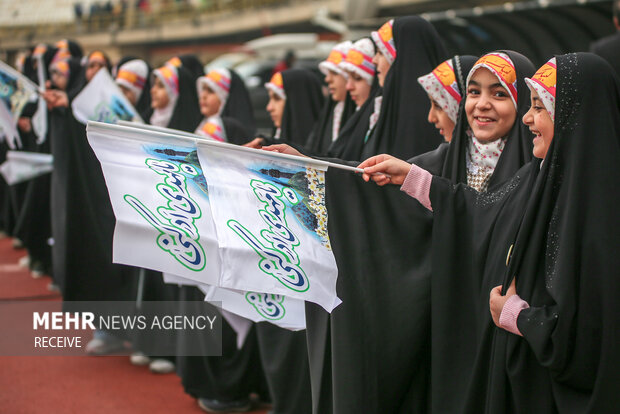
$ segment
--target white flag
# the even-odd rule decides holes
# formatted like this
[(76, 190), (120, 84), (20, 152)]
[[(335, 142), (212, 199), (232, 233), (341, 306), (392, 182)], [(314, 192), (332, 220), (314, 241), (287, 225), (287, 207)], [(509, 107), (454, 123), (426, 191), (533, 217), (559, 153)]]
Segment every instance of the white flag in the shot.
[(6, 103), (3, 99), (0, 103), (0, 144), (6, 137), (9, 148), (14, 149), (21, 147), (21, 142), (17, 128), (17, 121), (5, 103)]
[(280, 295), (254, 292), (244, 292), (204, 285), (199, 287), (205, 294), (205, 301), (217, 302), (221, 302), (223, 311), (224, 310), (248, 319), (255, 322), (268, 322), (286, 329), (295, 331), (305, 329), (305, 306), (303, 301)]
[[(41, 144), (45, 141), (47, 132), (47, 113), (48, 111), (46, 103), (43, 97), (39, 95), (37, 110), (31, 119), (33, 129), (37, 137), (37, 143)], [(45, 90), (45, 84), (44, 61), (42, 55), (36, 55), (37, 63), (37, 75), (40, 90)]]
[(101, 68), (91, 80), (75, 98), (72, 103), (72, 107), (75, 118), (79, 121), (85, 124), (89, 121), (96, 121), (108, 123), (116, 123), (120, 120), (143, 122), (135, 109), (127, 99), (112, 78), (106, 68)]
[[(359, 171), (352, 167), (336, 165), (327, 162), (252, 149), (215, 141), (208, 141), (140, 128), (89, 122), (87, 128), (88, 141), (101, 163), (117, 223), (115, 228), (113, 249), (115, 262), (153, 269), (203, 284), (232, 289), (236, 303), (243, 304), (243, 312), (233, 310), (242, 306), (231, 306), (229, 310), (247, 317), (248, 309), (256, 309), (260, 296), (247, 297), (248, 292), (259, 292), (272, 302), (280, 303), (283, 298), (295, 309), (303, 307), (304, 299), (319, 304), (329, 312), (341, 302), (336, 295), (336, 265), (327, 234), (327, 213), (325, 208), (324, 171), (329, 166)], [(288, 327), (304, 329), (299, 323), (286, 322)]]
[(22, 151), (7, 151), (6, 161), (0, 167), (0, 172), (3, 176), (8, 184), (11, 185), (26, 181), (49, 172), (53, 171), (53, 157), (51, 154), (37, 153)]
[(236, 290), (263, 292), (317, 303), (329, 312), (340, 303), (335, 290), (337, 271), (327, 232), (327, 210), (325, 206), (325, 186), (324, 173), (326, 166), (309, 158), (293, 157), (265, 151), (260, 151), (212, 141), (198, 141), (198, 157), (208, 184), (211, 208), (216, 226), (222, 266), (220, 286)]
[(37, 85), (5, 63), (0, 60), (0, 139), (6, 137), (10, 148), (15, 149), (19, 144), (19, 135), (16, 128), (17, 122), (21, 114), (24, 107), (28, 102), (33, 101), (37, 98)]
[(90, 145), (101, 163), (116, 220), (114, 236), (113, 257), (114, 262), (152, 269), (193, 280), (199, 283), (218, 285), (220, 270), (216, 234), (210, 210), (207, 188), (196, 154), (194, 140), (140, 129), (93, 122), (88, 122), (87, 133)]

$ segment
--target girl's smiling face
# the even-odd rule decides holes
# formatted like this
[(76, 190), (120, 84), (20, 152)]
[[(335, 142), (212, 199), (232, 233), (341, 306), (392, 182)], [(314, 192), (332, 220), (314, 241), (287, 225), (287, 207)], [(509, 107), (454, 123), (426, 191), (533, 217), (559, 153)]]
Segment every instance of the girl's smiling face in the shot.
[(467, 99), (465, 105), (465, 110), (468, 122), (475, 137), (480, 141), (485, 143), (492, 142), (506, 136), (514, 124), (516, 119), (517, 112), (508, 92), (502, 85), (498, 79), (492, 72), (485, 68), (480, 68), (472, 75), (467, 88)]
[(527, 113), (523, 116), (523, 123), (526, 124), (534, 135), (533, 144), (533, 155), (538, 158), (544, 159), (554, 136), (554, 124), (548, 112), (545, 108), (538, 94), (533, 90), (531, 90), (531, 106)]

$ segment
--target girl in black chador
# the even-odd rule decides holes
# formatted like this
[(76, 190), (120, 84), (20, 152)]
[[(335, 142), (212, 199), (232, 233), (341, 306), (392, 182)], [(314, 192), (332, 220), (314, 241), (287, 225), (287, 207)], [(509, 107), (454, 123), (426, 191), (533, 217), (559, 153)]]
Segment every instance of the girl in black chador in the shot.
[(138, 59), (130, 59), (119, 65), (115, 75), (115, 80), (126, 97), (136, 110), (144, 121), (148, 121), (152, 113), (150, 91), (151, 83), (150, 85), (151, 69), (145, 61)]
[[(67, 215), (58, 217), (61, 234), (64, 229), (64, 245), (54, 256), (60, 255), (60, 270), (64, 269), (64, 274), (60, 276), (65, 309), (74, 301), (131, 300), (133, 283), (130, 268), (112, 263), (112, 242), (115, 220), (100, 164), (87, 140), (85, 125), (77, 121), (73, 116), (70, 103), (99, 70), (109, 70), (110, 62), (101, 51), (92, 51), (79, 72), (70, 69), (70, 85), (65, 92), (57, 89), (48, 89), (44, 95), (52, 112), (52, 125), (55, 171), (58, 163), (58, 184), (60, 190), (54, 202), (58, 208), (63, 208)], [(95, 337), (85, 348), (86, 352), (93, 354), (104, 354), (123, 348), (122, 339), (102, 331), (95, 331)], [(70, 53), (70, 48), (62, 53)]]
[[(195, 87), (195, 80), (198, 75), (189, 70), (179, 58), (174, 58), (162, 66), (152, 71), (150, 93), (152, 113), (148, 122), (153, 125), (189, 132), (194, 132), (200, 121), (199, 105)], [(130, 360), (135, 365), (148, 365), (150, 370), (155, 373), (164, 374), (175, 372), (176, 338), (169, 336), (164, 339), (141, 332), (133, 338), (135, 351)], [(143, 295), (141, 299), (147, 301), (180, 301), (180, 289), (178, 285), (165, 283), (161, 273), (149, 270), (143, 270), (144, 274)], [(168, 355), (157, 355), (156, 349), (170, 349)], [(180, 310), (171, 305), (172, 309), (165, 309), (170, 313), (176, 313)], [(189, 68), (195, 68), (199, 65), (193, 64)]]
[[(274, 414), (300, 414), (312, 412), (309, 372), (305, 331), (293, 332), (262, 321), (256, 325), (259, 346), (262, 362), (273, 403)], [(307, 137), (319, 114), (322, 99), (319, 80), (310, 71), (291, 69), (275, 74), (267, 85), (271, 99), (267, 108), (276, 128), (276, 141), (292, 142)], [(297, 144), (304, 145), (304, 141), (298, 141)]]
[[(485, 192), (507, 182), (531, 157), (531, 132), (519, 120), (527, 112), (528, 90), (523, 78), (534, 73), (534, 67), (527, 58), (513, 51), (499, 51), (487, 54), (478, 60), (466, 78), (467, 95), (462, 104), (452, 140), (445, 155), (438, 157), (437, 151), (412, 159), (413, 163), (455, 184), (461, 183), (479, 192)], [(489, 295), (480, 288), (479, 277), (458, 277), (459, 288), (445, 288), (455, 282), (455, 275), (459, 275), (479, 258), (467, 249), (470, 244), (451, 236), (461, 234), (454, 228), (463, 228), (462, 233), (474, 229), (483, 235), (486, 224), (459, 218), (455, 222), (437, 219), (438, 211), (434, 209), (433, 215), (425, 234), (417, 246), (428, 246), (424, 255), (429, 276), (426, 297), (429, 302), (430, 322), (431, 376), (430, 407), (433, 412), (456, 412), (464, 394), (468, 376), (474, 363), (476, 341), (475, 332), (475, 317), (473, 312), (456, 313), (451, 309), (458, 304), (465, 309), (474, 309), (477, 297)], [(397, 160), (392, 156), (380, 155), (365, 161), (362, 168), (386, 160)], [(419, 222), (406, 221), (417, 225), (404, 226), (407, 234), (417, 231)], [(391, 305), (398, 296), (399, 292), (395, 291), (387, 296)], [(385, 177), (374, 176), (381, 185)], [(386, 182), (398, 180), (396, 175)], [(456, 398), (444, 398), (454, 394)], [(414, 292), (413, 286), (407, 292)], [(394, 284), (402, 286), (402, 281)], [(406, 167), (410, 164), (401, 161)]]
[[(255, 329), (251, 328), (241, 348), (237, 348), (237, 334), (218, 309), (213, 306), (210, 311), (222, 317), (222, 340), (220, 344), (213, 344), (209, 334), (194, 339), (182, 331), (177, 335), (179, 350), (195, 348), (195, 344), (187, 343), (191, 341), (198, 341), (205, 355), (209, 355), (211, 349), (217, 349), (221, 344), (222, 356), (177, 356), (177, 372), (187, 393), (198, 400), (198, 406), (209, 412), (249, 411), (254, 404), (249, 398), (251, 393), (256, 392), (268, 401), (268, 392), (264, 386)], [(216, 69), (196, 80), (201, 114), (205, 117), (194, 133), (211, 139), (239, 144), (247, 142), (249, 137), (254, 137), (254, 119), (249, 95), (242, 80), (234, 71), (226, 69)], [(200, 309), (204, 309), (204, 294), (198, 287), (187, 285), (181, 287), (181, 314), (197, 312), (195, 301), (199, 301)]]

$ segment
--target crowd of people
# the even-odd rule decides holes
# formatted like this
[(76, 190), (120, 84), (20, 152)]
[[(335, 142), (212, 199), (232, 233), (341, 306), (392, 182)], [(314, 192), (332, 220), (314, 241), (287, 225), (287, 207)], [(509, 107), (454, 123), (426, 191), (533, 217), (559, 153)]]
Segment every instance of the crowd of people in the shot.
[[(101, 50), (83, 55), (79, 44), (66, 40), (33, 48), (21, 71), (36, 82), (36, 61), (45, 62), (48, 139), (36, 140), (26, 108), (19, 123), (22, 149), (53, 154), (54, 172), (15, 186), (2, 185), (0, 228), (27, 248), (32, 272), (48, 274), (65, 301), (134, 300), (139, 290), (141, 300), (186, 302), (205, 298), (199, 287), (166, 283), (159, 272), (112, 264), (113, 214), (100, 165), (86, 138), (86, 128), (72, 115), (71, 102), (100, 69), (108, 71), (147, 124), (200, 134), (212, 139), (269, 151), (319, 158), (364, 168), (363, 176), (329, 168), (325, 179), (329, 236), (338, 268), (337, 292), (343, 303), (329, 313), (316, 304), (306, 302), (306, 330), (293, 332), (265, 322), (254, 324), (242, 347), (237, 347), (235, 330), (224, 321), (221, 357), (156, 355), (149, 337), (123, 338), (98, 330), (86, 350), (95, 356), (114, 352), (132, 343), (132, 364), (148, 365), (153, 372), (178, 374), (186, 391), (208, 412), (248, 411), (260, 403), (269, 403), (274, 414), (424, 413), (613, 413), (620, 407), (620, 254), (620, 215), (617, 210), (620, 186), (620, 82), (616, 68), (594, 53), (576, 52), (551, 57), (538, 70), (527, 57), (513, 50), (490, 51), (482, 56), (448, 56), (439, 34), (429, 22), (416, 16), (394, 18), (362, 39), (340, 42), (319, 66), (327, 92), (314, 72), (293, 68), (275, 72), (265, 87), (270, 95), (267, 109), (273, 122), (273, 136), (256, 136), (252, 105), (243, 81), (233, 69), (218, 68), (204, 74), (202, 63), (192, 55), (175, 56), (154, 70), (146, 61), (128, 56), (113, 65)], [(175, 346), (184, 346), (181, 332)], [(616, 20), (620, 3), (615, 1)]]

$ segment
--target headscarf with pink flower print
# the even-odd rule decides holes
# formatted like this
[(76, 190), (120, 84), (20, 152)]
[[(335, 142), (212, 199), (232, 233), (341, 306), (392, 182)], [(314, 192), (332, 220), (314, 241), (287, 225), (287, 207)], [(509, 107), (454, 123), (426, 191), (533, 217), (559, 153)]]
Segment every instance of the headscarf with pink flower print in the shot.
[(555, 120), (555, 105), (557, 70), (556, 59), (555, 57), (551, 59), (540, 68), (537, 71), (532, 78), (526, 78), (525, 81), (530, 89), (536, 92), (541, 100), (545, 108), (548, 112), (552, 120)]

